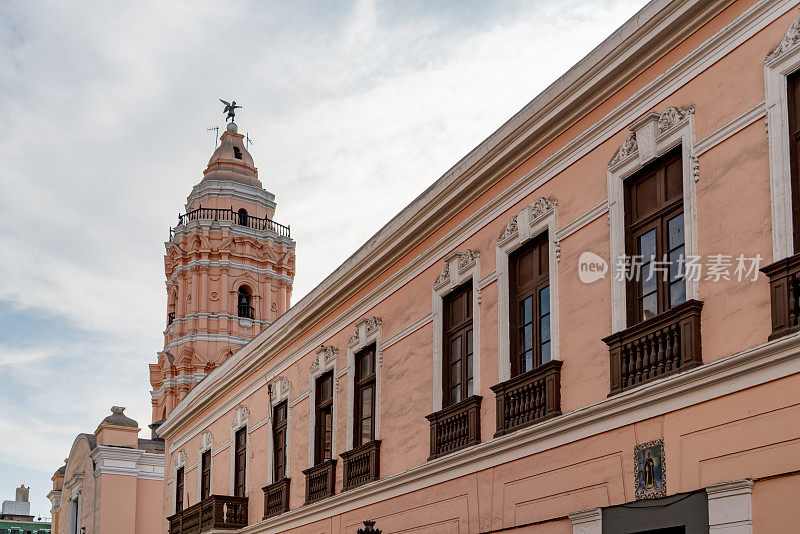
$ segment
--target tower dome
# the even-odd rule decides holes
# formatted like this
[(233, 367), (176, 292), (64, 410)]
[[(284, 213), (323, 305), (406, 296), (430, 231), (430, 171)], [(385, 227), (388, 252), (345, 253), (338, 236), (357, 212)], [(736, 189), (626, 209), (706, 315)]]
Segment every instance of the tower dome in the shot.
[(208, 163), (202, 182), (215, 181), (230, 181), (261, 188), (262, 185), (258, 178), (258, 172), (253, 160), (244, 143), (244, 136), (238, 133), (238, 129), (234, 123), (229, 123), (228, 127), (221, 137), (221, 144), (212, 155)]

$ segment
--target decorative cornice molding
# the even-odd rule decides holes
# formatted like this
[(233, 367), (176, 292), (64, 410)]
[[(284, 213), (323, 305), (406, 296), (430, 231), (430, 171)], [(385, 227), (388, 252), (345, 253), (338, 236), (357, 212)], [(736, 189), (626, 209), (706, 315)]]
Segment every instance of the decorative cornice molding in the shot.
[(272, 401), (274, 401), (289, 396), (291, 387), (291, 382), (284, 376), (278, 376), (271, 382), (270, 395)]
[(201, 435), (200, 450), (204, 451), (205, 450), (212, 448), (213, 442), (213, 434), (208, 430), (204, 430)]
[(623, 143), (621, 147), (617, 150), (615, 154), (608, 164), (608, 167), (613, 167), (625, 160), (629, 157), (638, 152), (638, 143), (635, 133), (629, 133)]
[[(551, 215), (556, 209), (558, 204), (556, 197), (543, 198), (545, 197), (539, 197), (521, 212), (511, 217), (497, 240), (498, 245), (502, 247), (507, 243), (519, 237), (521, 237), (526, 240), (530, 237), (530, 227), (535, 226), (544, 218)], [(550, 237), (555, 240), (555, 235)]]
[(694, 107), (685, 108), (673, 107), (669, 107), (661, 114), (658, 120), (658, 130), (660, 135), (671, 130), (687, 119), (690, 115), (694, 113)]
[(455, 261), (456, 269), (460, 275), (471, 269), (475, 266), (480, 254), (479, 252), (469, 249), (462, 251), (457, 251), (447, 256), (444, 260), (444, 264), (441, 273), (434, 283), (434, 287), (438, 289), (451, 283), (451, 263)]
[(798, 18), (790, 25), (786, 33), (777, 47), (769, 54), (765, 57), (765, 62), (769, 62), (781, 56), (788, 51), (796, 46), (800, 43), (800, 18)]
[(377, 332), (382, 323), (381, 319), (376, 317), (367, 317), (356, 322), (354, 326), (355, 330), (348, 343), (348, 347), (355, 347), (361, 343), (360, 335), (362, 324), (365, 328), (365, 337), (368, 338)]
[(176, 469), (186, 465), (185, 464), (187, 456), (185, 450), (179, 450), (175, 456), (175, 457), (174, 465)]
[(231, 425), (234, 428), (240, 428), (248, 423), (249, 419), (250, 413), (249, 409), (244, 405), (240, 405), (236, 407), (234, 419), (232, 420)]
[(320, 368), (320, 366), (336, 360), (338, 356), (338, 349), (332, 346), (320, 345), (315, 351), (316, 358), (315, 356), (310, 367), (310, 372), (312, 375), (318, 372)]

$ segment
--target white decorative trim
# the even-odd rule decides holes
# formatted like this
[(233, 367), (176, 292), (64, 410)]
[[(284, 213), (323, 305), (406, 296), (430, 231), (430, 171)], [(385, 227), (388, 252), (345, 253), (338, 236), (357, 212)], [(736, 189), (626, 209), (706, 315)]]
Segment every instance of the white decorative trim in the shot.
[(750, 479), (712, 485), (706, 488), (708, 499), (709, 534), (723, 533), (728, 534), (752, 534), (753, 530), (752, 519), (752, 506), (751, 495), (754, 482)]
[(800, 372), (800, 334), (794, 334), (711, 362), (682, 373), (663, 378), (502, 437), (493, 439), (435, 460), (430, 461), (318, 502), (303, 506), (281, 515), (241, 529), (240, 534), (268, 533), (277, 530), (286, 531), (367, 506), (501, 465), (573, 442), (729, 395)]
[(332, 415), (333, 419), (332, 440), (332, 459), (337, 457), (337, 449), (338, 405), (338, 390), (336, 386), (338, 366), (338, 349), (331, 346), (320, 345), (316, 350), (309, 372), (309, 417), (308, 422), (309, 426), (308, 447), (308, 468), (314, 467), (314, 441), (316, 429), (316, 419), (315, 415), (316, 401), (316, 380), (321, 376), (329, 371), (333, 371), (333, 399)]
[(695, 155), (699, 157), (709, 150), (715, 147), (762, 118), (766, 117), (766, 103), (762, 101), (749, 110), (742, 114), (696, 143), (695, 148)]
[(381, 403), (382, 347), (381, 341), (382, 329), (382, 322), (380, 318), (374, 317), (367, 317), (356, 322), (354, 326), (355, 331), (348, 344), (347, 353), (347, 401), (346, 424), (346, 450), (350, 451), (353, 447), (354, 435), (354, 414), (355, 392), (354, 381), (356, 365), (355, 356), (369, 346), (374, 344), (375, 349), (375, 394), (374, 403), (375, 407), (374, 420), (374, 434), (376, 440), (380, 439)]
[(600, 507), (569, 514), (569, 518), (572, 524), (572, 534), (603, 534), (602, 527), (602, 511)]
[[(697, 219), (697, 204), (695, 170), (693, 163), (695, 131), (693, 107), (682, 109), (671, 107), (662, 113), (652, 112), (646, 114), (629, 126), (639, 141), (639, 150), (625, 159), (615, 159), (610, 162), (607, 174), (607, 187), (609, 194), (610, 250), (612, 322), (612, 332), (624, 330), (627, 325), (625, 280), (613, 273), (616, 268), (618, 259), (624, 257), (627, 252), (625, 248), (624, 186), (623, 181), (657, 158), (678, 146), (682, 146), (683, 184), (683, 204), (685, 235), (685, 249), (687, 257), (698, 256)], [(698, 299), (698, 280), (686, 279), (686, 299)]]
[(147, 480), (156, 480), (163, 481), (165, 473), (164, 464), (164, 454), (148, 453), (140, 449), (132, 449), (99, 445), (89, 453), (94, 465), (94, 477), (96, 478), (102, 475), (110, 475), (129, 476)]
[(433, 310), (433, 323), (434, 327), (433, 338), (433, 411), (436, 412), (442, 409), (443, 403), (442, 377), (443, 367), (443, 299), (454, 289), (470, 280), (472, 281), (473, 305), (473, 394), (480, 395), (480, 311), (481, 293), (478, 284), (480, 277), (480, 263), (479, 252), (468, 249), (454, 252), (445, 257), (441, 273), (435, 282), (432, 290)]
[(559, 242), (581, 229), (608, 212), (608, 204), (606, 199), (599, 204), (564, 226), (556, 232), (556, 238)]
[[(655, 106), (783, 15), (796, 4), (795, 0), (756, 3), (618, 106), (578, 135), (498, 195), (484, 204), (431, 246), (346, 309), (324, 324), (313, 334), (273, 361), (269, 359), (285, 350), (293, 338), (284, 334), (305, 324), (313, 314), (334, 310), (343, 295), (350, 297), (363, 288), (364, 269), (398, 251), (398, 243), (404, 243), (407, 251), (417, 245), (430, 227), (439, 227), (443, 221), (431, 214), (446, 202), (455, 207), (470, 203), (492, 183), (484, 172), (471, 170), (488, 158), (504, 158), (492, 151), (503, 139), (505, 150), (524, 143), (525, 150), (514, 162), (523, 161), (563, 130), (546, 128), (547, 135), (543, 135), (543, 125), (554, 118), (551, 114), (535, 116), (533, 104), (528, 106), (445, 175), (389, 223), (319, 285), (249, 344), (214, 370), (207, 380), (200, 382), (171, 412), (159, 431), (171, 441), (170, 450), (176, 450), (233, 407), (264, 385), (261, 379), (253, 380), (228, 397), (222, 398), (249, 375), (266, 365), (266, 373), (272, 376), (282, 373), (321, 343), (343, 329), (439, 261), (443, 252), (457, 247), (477, 231), (502, 215), (530, 194), (615, 135), (645, 110)], [(689, 32), (725, 8), (727, 2), (709, 3), (696, 0), (676, 5), (665, 0), (645, 17), (631, 21), (630, 28), (645, 29), (645, 35), (636, 36), (635, 47), (655, 57), (685, 37), (674, 32), (677, 17), (692, 13), (680, 28)], [(635, 48), (619, 46), (620, 33), (616, 31), (613, 41), (603, 53), (592, 57), (591, 62), (611, 60), (618, 67), (628, 67), (628, 59), (607, 55), (615, 51), (633, 52)], [(533, 102), (542, 103), (561, 94), (579, 98), (580, 91), (565, 91), (563, 82), (547, 90)], [(676, 9), (653, 25), (654, 15), (661, 7)], [(591, 87), (594, 95), (600, 97), (594, 84), (584, 80), (569, 87)], [(579, 114), (574, 101), (558, 104), (563, 108)], [(218, 401), (219, 405), (203, 416), (202, 408)], [(518, 127), (529, 119), (533, 119), (525, 130)], [(707, 9), (698, 18), (696, 8)], [(665, 30), (669, 35), (658, 35)]]
[(772, 226), (773, 232), (773, 262), (789, 257), (794, 254), (794, 247), (791, 180), (791, 163), (787, 77), (800, 69), (800, 46), (796, 46), (800, 27), (800, 18), (793, 22), (781, 43), (767, 59), (765, 65), (765, 85), (769, 148), (769, 162)]
[[(180, 450), (175, 455), (173, 475), (165, 484), (169, 486), (175, 483), (178, 470), (182, 468), (184, 469), (184, 479), (183, 502), (187, 502), (188, 498), (187, 496), (186, 475), (189, 469), (186, 468), (186, 460), (187, 456), (185, 450)], [(174, 488), (170, 491), (172, 503), (172, 512), (173, 514), (177, 512), (177, 488)]]
[(382, 349), (385, 350), (414, 333), (421, 328), (432, 322), (433, 318), (432, 313), (428, 313), (404, 328), (386, 340), (381, 343)]
[(504, 231), (497, 240), (496, 261), (498, 276), (498, 312), (499, 324), (498, 353), (499, 381), (503, 382), (511, 378), (510, 331), (510, 320), (509, 316), (510, 302), (509, 257), (513, 252), (543, 233), (548, 232), (550, 303), (551, 359), (560, 360), (558, 297), (558, 262), (560, 254), (556, 237), (558, 225), (558, 204), (555, 198), (538, 198), (536, 201), (511, 218)]
[(185, 466), (187, 456), (185, 450), (180, 450), (175, 454), (174, 467), (176, 472), (180, 468)]
[[(215, 452), (213, 448), (213, 442), (214, 438), (212, 433), (206, 428), (202, 433), (198, 450), (197, 463), (197, 492), (196, 494), (198, 501), (201, 495), (202, 481), (202, 456), (206, 451), (211, 451), (210, 460), (211, 479), (213, 483), (214, 461)], [(210, 488), (210, 492), (213, 493), (213, 488)], [(186, 486), (186, 477), (184, 480)]]
[(270, 396), (268, 416), (267, 447), (268, 454), (267, 465), (267, 480), (273, 483), (278, 481), (275, 478), (274, 468), (273, 415), (275, 406), (286, 400), (286, 412), (287, 425), (285, 455), (285, 470), (286, 476), (289, 476), (289, 471), (291, 452), (291, 436), (292, 408), (293, 404), (290, 400), (292, 386), (290, 381), (285, 376), (279, 376), (270, 381)]
[[(235, 436), (237, 432), (243, 428), (247, 427), (249, 423), (250, 411), (245, 405), (240, 405), (235, 408), (234, 418), (231, 423), (230, 436), (230, 470), (229, 483), (230, 491), (229, 495), (235, 495), (235, 468), (236, 446)], [(249, 479), (250, 465), (249, 452), (251, 451), (250, 442), (250, 434), (246, 429), (245, 434), (246, 447), (245, 460), (245, 496), (249, 496)]]

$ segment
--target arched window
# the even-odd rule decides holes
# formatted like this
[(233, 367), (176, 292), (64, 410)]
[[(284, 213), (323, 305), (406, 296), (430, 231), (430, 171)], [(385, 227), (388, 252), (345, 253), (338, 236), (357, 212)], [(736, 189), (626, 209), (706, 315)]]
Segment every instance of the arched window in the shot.
[(252, 319), (254, 318), (254, 309), (251, 303), (252, 296), (250, 290), (245, 286), (241, 286), (238, 291), (238, 316), (240, 317)]
[(242, 159), (242, 155), (241, 150), (237, 147), (234, 146), (233, 148), (234, 152), (234, 157), (237, 159)]
[(248, 220), (248, 216), (247, 211), (243, 208), (242, 208), (238, 210), (238, 224), (241, 225), (247, 226)]

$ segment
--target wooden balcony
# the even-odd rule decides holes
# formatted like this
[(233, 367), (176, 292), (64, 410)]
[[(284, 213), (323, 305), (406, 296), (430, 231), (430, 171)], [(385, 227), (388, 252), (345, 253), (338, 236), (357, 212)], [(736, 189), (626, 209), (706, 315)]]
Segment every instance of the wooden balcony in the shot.
[(370, 442), (355, 448), (340, 455), (343, 460), (343, 490), (347, 490), (379, 479), (380, 463), (380, 440), (374, 440)]
[(194, 534), (219, 529), (229, 529), (234, 530), (247, 526), (248, 512), (248, 498), (240, 497), (212, 495), (206, 499), (167, 518), (169, 525), (169, 534)]
[(690, 300), (646, 321), (602, 339), (609, 346), (610, 356), (610, 396), (640, 385), (652, 380), (689, 369), (702, 364), (700, 329), (700, 316), (703, 303), (695, 300)]
[(770, 340), (796, 332), (800, 329), (800, 253), (778, 261), (761, 269), (769, 278), (771, 307), (772, 331), (769, 337)]
[(449, 454), (453, 452), (476, 444), (480, 442), (480, 408), (482, 397), (474, 395), (464, 400), (425, 417), (430, 421), (430, 460)]
[(263, 519), (265, 519), (279, 515), (289, 510), (290, 478), (284, 478), (276, 482), (263, 488), (264, 496), (264, 514)]
[(306, 477), (305, 503), (308, 504), (334, 495), (335, 489), (335, 475), (336, 459), (330, 459), (303, 471)]
[(560, 383), (561, 361), (551, 361), (537, 368), (491, 387), (496, 396), (496, 419), (497, 423), (495, 437), (503, 435), (538, 422), (561, 414), (560, 401)]

